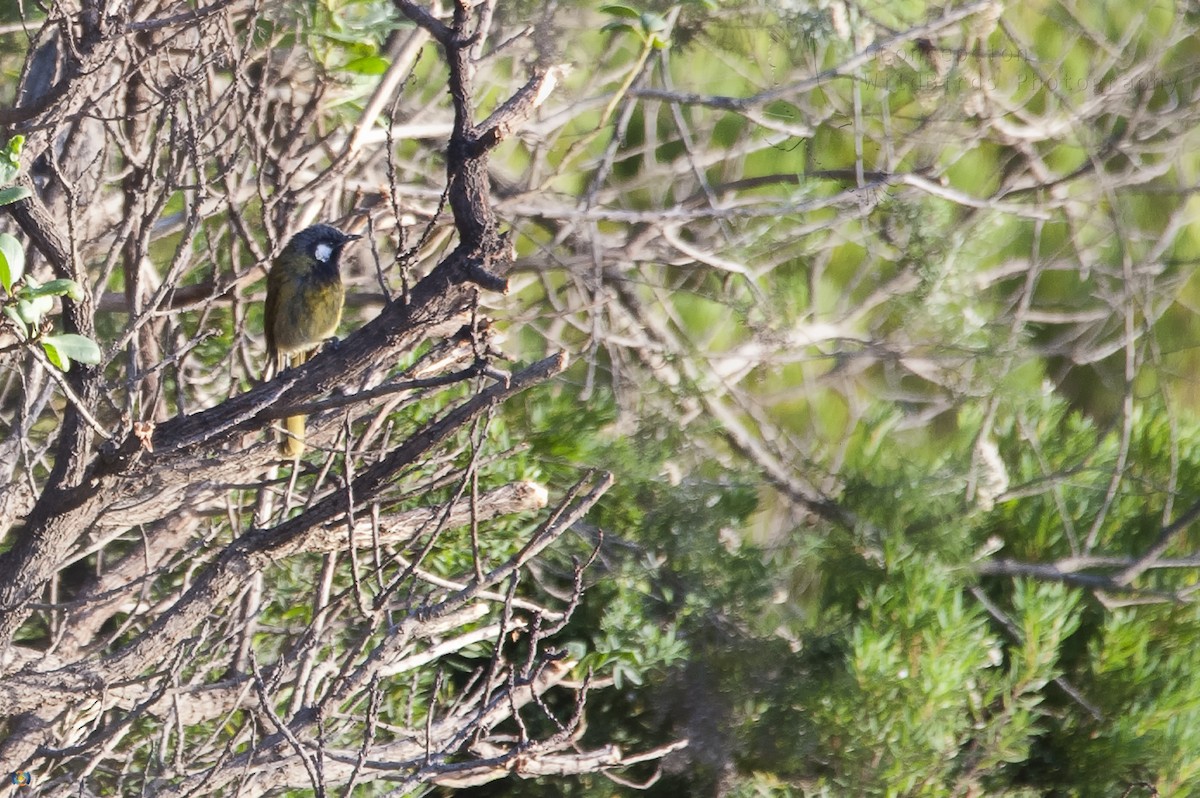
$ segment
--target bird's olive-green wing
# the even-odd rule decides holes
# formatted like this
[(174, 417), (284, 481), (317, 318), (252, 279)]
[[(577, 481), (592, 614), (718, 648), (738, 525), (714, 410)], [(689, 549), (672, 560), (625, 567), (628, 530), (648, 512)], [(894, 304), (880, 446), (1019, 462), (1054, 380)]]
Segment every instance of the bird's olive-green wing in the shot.
[(277, 264), (273, 264), (268, 274), (267, 289), (267, 294), (264, 306), (264, 327), (268, 356), (273, 361), (278, 361), (279, 353), (277, 345), (275, 329), (281, 296), (284, 291), (286, 276), (283, 270), (279, 268)]

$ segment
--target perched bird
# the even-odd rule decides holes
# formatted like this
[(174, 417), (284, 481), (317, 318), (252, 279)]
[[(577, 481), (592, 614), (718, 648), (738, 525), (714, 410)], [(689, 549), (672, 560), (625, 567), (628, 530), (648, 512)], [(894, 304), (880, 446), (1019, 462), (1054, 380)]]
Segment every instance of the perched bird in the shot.
[[(359, 239), (359, 235), (343, 233), (330, 225), (318, 224), (302, 230), (293, 237), (274, 261), (269, 271), (264, 314), (265, 332), (269, 359), (277, 374), (283, 370), (286, 355), (294, 366), (302, 364), (312, 350), (334, 334), (340, 321), (345, 293), (340, 274), (339, 260), (342, 250), (349, 242)], [(305, 416), (293, 416), (286, 419), (287, 434), (280, 441), (280, 453), (289, 458), (298, 457), (304, 450)]]

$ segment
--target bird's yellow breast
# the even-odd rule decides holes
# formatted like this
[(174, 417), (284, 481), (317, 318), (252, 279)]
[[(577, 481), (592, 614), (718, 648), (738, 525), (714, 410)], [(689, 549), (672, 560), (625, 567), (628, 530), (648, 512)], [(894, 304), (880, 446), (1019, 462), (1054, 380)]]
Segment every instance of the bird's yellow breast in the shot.
[(340, 320), (344, 298), (344, 288), (339, 280), (322, 280), (311, 272), (303, 275), (288, 273), (276, 285), (278, 294), (274, 303), (273, 336), (276, 349), (284, 354), (311, 349), (334, 334)]

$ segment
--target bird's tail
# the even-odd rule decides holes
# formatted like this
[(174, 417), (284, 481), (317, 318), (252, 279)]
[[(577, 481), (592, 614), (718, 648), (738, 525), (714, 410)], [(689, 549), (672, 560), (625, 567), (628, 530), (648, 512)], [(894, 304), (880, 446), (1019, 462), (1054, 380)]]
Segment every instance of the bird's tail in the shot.
[[(302, 415), (296, 415), (285, 418), (285, 432), (280, 432), (279, 443), (279, 449), (281, 456), (292, 460), (303, 454), (305, 447), (306, 418)], [(291, 363), (293, 367), (303, 364), (307, 358), (307, 352), (296, 352), (291, 355)], [(283, 370), (281, 365), (278, 370)]]
[(305, 415), (289, 416), (285, 421), (286, 433), (281, 435), (279, 445), (281, 455), (290, 459), (294, 459), (303, 453), (305, 446)]

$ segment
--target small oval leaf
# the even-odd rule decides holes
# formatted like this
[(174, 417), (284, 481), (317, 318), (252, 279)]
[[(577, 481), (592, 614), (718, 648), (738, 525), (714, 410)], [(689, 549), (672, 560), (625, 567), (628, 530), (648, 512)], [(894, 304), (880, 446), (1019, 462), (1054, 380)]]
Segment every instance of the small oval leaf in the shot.
[(52, 296), (37, 296), (29, 300), (39, 317), (43, 316), (53, 311), (54, 301)]
[(29, 330), (27, 325), (20, 317), (15, 308), (11, 306), (6, 306), (2, 309), (4, 313), (19, 332), (22, 340), (28, 340), (29, 336)]
[(65, 357), (78, 362), (93, 365), (99, 364), (102, 356), (99, 346), (91, 339), (81, 335), (70, 333), (51, 336), (42, 339), (43, 344), (52, 344)]
[(70, 364), (69, 358), (65, 357), (58, 347), (53, 336), (47, 338), (43, 338), (40, 342), (48, 358), (54, 366), (65, 372), (69, 370)]
[(628, 6), (618, 4), (609, 4), (599, 7), (601, 12), (624, 18), (638, 19), (642, 13)]
[(10, 204), (26, 198), (33, 194), (26, 186), (8, 186), (0, 190), (0, 205)]
[(26, 138), (22, 135), (13, 135), (6, 144), (3, 151), (6, 158), (15, 163), (19, 163), (19, 157)]
[(625, 22), (613, 21), (608, 23), (607, 23), (601, 28), (601, 32), (605, 33), (618, 30), (634, 32), (636, 33), (636, 30), (633, 26)]
[(20, 280), (24, 272), (24, 251), (20, 241), (8, 233), (0, 233), (0, 284), (6, 292), (11, 294), (13, 285)]
[(24, 295), (29, 298), (62, 296), (66, 295), (73, 299), (82, 299), (82, 289), (75, 281), (68, 279), (54, 279), (27, 292)]
[(31, 325), (36, 325), (39, 321), (43, 313), (34, 302), (24, 299), (17, 301), (16, 310), (18, 315), (24, 323)]
[(344, 65), (343, 69), (350, 72), (363, 75), (380, 75), (385, 74), (391, 63), (385, 58), (373, 55), (356, 58), (350, 61)]
[(648, 33), (655, 33), (666, 29), (666, 21), (661, 15), (650, 12), (646, 12), (640, 15), (640, 20), (643, 30)]

